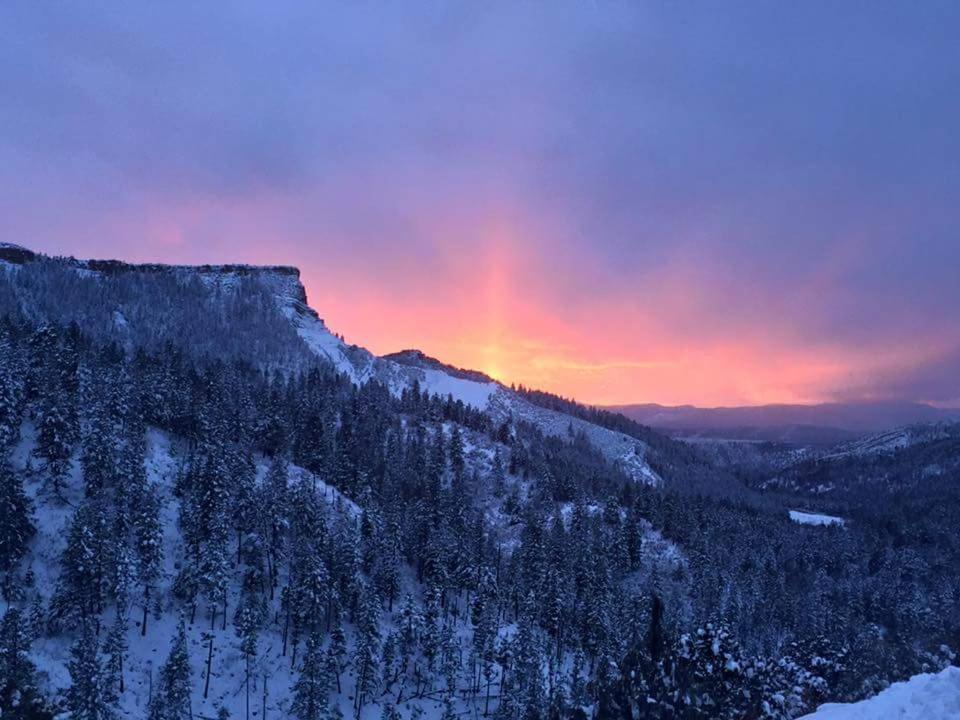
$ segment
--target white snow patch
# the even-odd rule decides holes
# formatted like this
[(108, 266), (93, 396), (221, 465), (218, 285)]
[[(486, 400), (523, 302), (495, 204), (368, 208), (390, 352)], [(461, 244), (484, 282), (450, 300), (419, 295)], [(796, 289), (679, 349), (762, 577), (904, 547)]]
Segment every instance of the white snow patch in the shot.
[(794, 510), (789, 510), (789, 517), (795, 522), (807, 525), (820, 525), (818, 526), (832, 525), (845, 526), (846, 520), (839, 517), (816, 513)]
[(823, 704), (813, 713), (800, 720), (957, 720), (960, 716), (960, 667), (949, 667), (939, 673), (917, 675), (904, 682), (895, 683), (874, 697), (856, 703), (846, 704)]
[(442, 397), (452, 396), (455, 400), (459, 400), (466, 404), (482, 410), (487, 407), (491, 396), (499, 386), (494, 382), (482, 383), (453, 376), (439, 370), (431, 369), (421, 369), (423, 376), (421, 383), (421, 389), (426, 389), (432, 394), (436, 394)]

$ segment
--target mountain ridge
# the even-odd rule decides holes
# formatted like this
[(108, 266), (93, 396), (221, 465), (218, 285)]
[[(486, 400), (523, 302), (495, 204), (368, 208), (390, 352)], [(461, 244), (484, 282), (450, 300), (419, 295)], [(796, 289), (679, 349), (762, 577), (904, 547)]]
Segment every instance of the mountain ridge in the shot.
[(507, 387), (480, 372), (452, 367), (416, 349), (379, 357), (362, 346), (347, 343), (329, 328), (318, 312), (310, 304), (297, 267), (282, 265), (261, 266), (240, 264), (195, 265), (137, 264), (118, 260), (81, 260), (71, 257), (51, 257), (17, 246), (8, 245), (13, 261), (0, 254), (0, 260), (15, 268), (36, 262), (50, 262), (78, 272), (106, 278), (142, 275), (188, 279), (196, 276), (209, 291), (232, 294), (243, 280), (259, 280), (265, 290), (272, 294), (280, 315), (287, 319), (307, 350), (328, 363), (358, 386), (375, 379), (384, 385), (396, 396), (416, 387), (419, 391), (450, 398), (491, 414), (500, 423), (520, 419), (537, 426), (546, 436), (563, 437), (572, 431), (583, 432), (609, 461), (619, 465), (637, 481), (659, 485), (662, 479), (646, 460), (647, 445), (642, 440), (551, 409), (537, 406)]
[(920, 402), (859, 402), (849, 403), (789, 404), (784, 403), (753, 406), (701, 407), (691, 405), (667, 406), (653, 403), (612, 405), (607, 408), (650, 426), (672, 430), (699, 431), (741, 431), (760, 428), (818, 428), (825, 432), (833, 431), (841, 441), (843, 432), (865, 434), (923, 422), (934, 422), (960, 418), (960, 409), (942, 408)]

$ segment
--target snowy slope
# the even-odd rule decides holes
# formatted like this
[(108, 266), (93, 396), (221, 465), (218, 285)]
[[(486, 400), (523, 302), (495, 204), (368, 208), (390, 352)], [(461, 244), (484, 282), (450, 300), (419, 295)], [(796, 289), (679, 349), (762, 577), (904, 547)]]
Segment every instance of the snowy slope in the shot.
[(945, 422), (925, 425), (914, 425), (898, 428), (885, 432), (872, 435), (840, 446), (832, 453), (826, 455), (821, 459), (828, 459), (852, 457), (861, 457), (873, 455), (890, 455), (911, 446), (944, 438), (957, 433), (960, 426), (955, 423)]
[(848, 704), (824, 704), (815, 712), (799, 720), (957, 720), (960, 716), (960, 667), (949, 667), (937, 674), (923, 674), (915, 676), (904, 682), (895, 683), (874, 697), (860, 702)]
[[(140, 611), (135, 607), (129, 616), (127, 637), (130, 645), (125, 671), (127, 689), (122, 698), (124, 717), (144, 718), (152, 681), (156, 681), (158, 669), (165, 660), (180, 617), (176, 612), (170, 586), (182, 560), (183, 546), (178, 527), (179, 501), (172, 495), (172, 486), (179, 467), (179, 442), (164, 433), (153, 430), (147, 432), (145, 465), (149, 481), (159, 484), (164, 498), (163, 511), (165, 578), (160, 589), (163, 614), (149, 617), (145, 636), (141, 634)], [(242, 653), (231, 621), (223, 631), (217, 619), (209, 696), (204, 699), (205, 667), (208, 646), (205, 635), (211, 629), (207, 614), (201, 610), (191, 625), (187, 616), (188, 643), (193, 682), (192, 710), (194, 718), (215, 718), (220, 707), (228, 708), (232, 717), (245, 717), (245, 691)], [(53, 594), (59, 570), (59, 561), (74, 508), (68, 504), (57, 503), (38, 493), (43, 479), (39, 471), (33, 471), (26, 488), (34, 504), (38, 531), (25, 562), (36, 575), (34, 591), (48, 601)], [(290, 669), (290, 657), (281, 655), (282, 642), (279, 624), (269, 622), (262, 632), (255, 682), (251, 688), (251, 717), (258, 717), (263, 700), (263, 677), (267, 678), (267, 717), (285, 717), (296, 672)], [(35, 641), (31, 655), (40, 672), (43, 690), (53, 695), (70, 685), (70, 676), (66, 668), (72, 637), (57, 635)], [(354, 503), (318, 479), (316, 485), (327, 501), (331, 516), (355, 520), (360, 511)], [(37, 433), (31, 424), (26, 422), (21, 429), (21, 440), (10, 458), (15, 469), (28, 468)], [(83, 495), (80, 467), (75, 459), (66, 490), (66, 500), (76, 506)], [(230, 616), (239, 596), (240, 587), (234, 582), (229, 589)], [(308, 471), (290, 466), (291, 484)], [(349, 691), (341, 696), (345, 716), (350, 717)], [(114, 610), (110, 607), (102, 618), (105, 626), (113, 622)], [(364, 712), (364, 717), (376, 717), (380, 710), (373, 704)], [(258, 462), (258, 477), (262, 480), (268, 468), (265, 461)], [(25, 598), (26, 608), (34, 598)]]
[(578, 418), (533, 404), (507, 389), (499, 387), (490, 400), (489, 411), (496, 420), (502, 421), (508, 418), (525, 421), (535, 425), (547, 436), (566, 437), (571, 429), (576, 433), (582, 431), (591, 443), (610, 461), (616, 463), (636, 481), (658, 486), (663, 481), (646, 460), (647, 446), (642, 441), (619, 432), (598, 426)]
[(790, 519), (800, 524), (823, 526), (830, 525), (835, 525), (844, 526), (846, 523), (845, 519), (834, 516), (795, 510), (789, 510)]
[(418, 383), (421, 390), (444, 397), (448, 396), (481, 410), (486, 410), (499, 422), (511, 418), (526, 421), (539, 427), (544, 434), (559, 437), (566, 436), (572, 426), (575, 432), (584, 432), (592, 444), (600, 450), (608, 460), (616, 463), (636, 481), (656, 485), (662, 483), (661, 479), (645, 460), (646, 447), (644, 443), (627, 435), (595, 425), (584, 420), (534, 405), (502, 385), (476, 372), (451, 368), (416, 351), (405, 351), (392, 356), (378, 357), (361, 347), (349, 345), (328, 329), (325, 323), (302, 299), (305, 295), (301, 289), (297, 291), (286, 290), (276, 293), (282, 312), (294, 325), (300, 337), (310, 349), (359, 384), (375, 379), (383, 383), (396, 395)]
[[(422, 391), (460, 401), (477, 409), (490, 412), (498, 422), (511, 418), (535, 424), (546, 435), (564, 437), (572, 427), (575, 432), (582, 431), (610, 462), (614, 462), (638, 482), (658, 484), (662, 481), (646, 460), (646, 446), (642, 441), (564, 414), (534, 405), (502, 385), (478, 372), (453, 368), (415, 351), (405, 351), (391, 356), (379, 357), (362, 347), (348, 344), (330, 329), (310, 305), (297, 268), (285, 266), (214, 265), (180, 266), (131, 264), (113, 260), (83, 260), (62, 257), (56, 261), (87, 277), (101, 277), (106, 281), (115, 276), (135, 273), (172, 275), (184, 283), (197, 279), (214, 294), (214, 302), (235, 294), (243, 279), (254, 279), (275, 298), (280, 314), (290, 322), (307, 349), (359, 385), (374, 379), (384, 384), (396, 396), (417, 383)], [(0, 262), (12, 268), (44, 257), (16, 246), (0, 247)], [(110, 324), (121, 336), (128, 323), (128, 316), (115, 310), (110, 315)]]

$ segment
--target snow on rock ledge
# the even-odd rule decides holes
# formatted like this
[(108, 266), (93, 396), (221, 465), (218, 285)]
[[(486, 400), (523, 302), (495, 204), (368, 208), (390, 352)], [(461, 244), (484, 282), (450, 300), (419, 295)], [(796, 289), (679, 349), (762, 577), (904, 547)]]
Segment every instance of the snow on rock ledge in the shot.
[(817, 513), (795, 510), (789, 510), (790, 519), (800, 524), (811, 525), (832, 525), (845, 526), (846, 522), (843, 518)]
[(949, 667), (937, 674), (925, 674), (917, 675), (904, 682), (896, 683), (872, 698), (852, 704), (828, 704), (820, 706), (817, 711), (800, 719), (808, 720), (960, 720), (960, 667)]

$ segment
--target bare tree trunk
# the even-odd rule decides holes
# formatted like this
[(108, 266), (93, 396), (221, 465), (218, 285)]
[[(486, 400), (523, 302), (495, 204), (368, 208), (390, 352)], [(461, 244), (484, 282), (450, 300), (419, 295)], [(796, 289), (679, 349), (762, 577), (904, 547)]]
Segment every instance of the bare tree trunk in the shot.
[(145, 636), (147, 631), (147, 625), (149, 604), (150, 592), (150, 586), (145, 584), (144, 595), (144, 600), (143, 615), (141, 629), (141, 636)]
[(491, 673), (487, 675), (486, 690), (485, 706), (484, 711), (484, 716), (489, 716), (489, 711), (490, 693), (492, 682), (493, 675)]
[(208, 655), (206, 663), (206, 674), (204, 692), (205, 700), (208, 696), (212, 663), (212, 656), (214, 639), (214, 635), (211, 633), (209, 638)]
[(246, 720), (250, 720), (250, 658), (249, 654), (246, 654), (246, 693), (245, 704)]
[(261, 720), (266, 720), (266, 710), (268, 694), (268, 688), (267, 683), (268, 677), (265, 671), (264, 675), (263, 684), (262, 709), (262, 713)]

